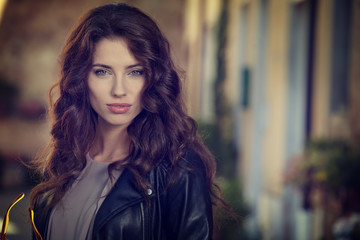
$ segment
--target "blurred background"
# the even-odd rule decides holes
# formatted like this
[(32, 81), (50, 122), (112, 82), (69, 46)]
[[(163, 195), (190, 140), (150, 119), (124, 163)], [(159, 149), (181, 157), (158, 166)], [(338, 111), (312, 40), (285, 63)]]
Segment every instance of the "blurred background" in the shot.
[[(223, 190), (223, 195), (239, 215), (241, 220), (235, 222), (225, 217), (220, 217), (215, 232), (215, 239), (296, 239), (300, 240), (339, 239), (360, 239), (360, 11), (360, 0), (134, 0), (123, 1), (141, 9), (153, 17), (170, 41), (174, 60), (179, 69), (184, 82), (185, 97), (190, 115), (198, 121), (200, 134), (216, 157), (218, 168), (217, 179)], [(7, 207), (20, 192), (28, 193), (34, 183), (31, 172), (21, 165), (17, 159), (29, 160), (47, 144), (50, 125), (46, 116), (48, 91), (59, 75), (59, 55), (71, 29), (85, 11), (111, 1), (95, 0), (0, 0), (0, 222), (2, 222)], [(28, 198), (15, 205), (10, 214), (10, 223), (7, 236), (11, 240), (30, 239), (31, 231), (27, 215)]]

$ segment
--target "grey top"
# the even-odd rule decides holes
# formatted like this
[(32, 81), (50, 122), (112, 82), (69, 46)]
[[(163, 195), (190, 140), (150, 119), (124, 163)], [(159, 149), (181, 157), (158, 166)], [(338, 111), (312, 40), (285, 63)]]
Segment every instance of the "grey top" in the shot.
[[(53, 209), (50, 216), (48, 228), (47, 239), (54, 240), (87, 240), (91, 238), (94, 220), (97, 212), (105, 198), (111, 189), (113, 183), (117, 180), (110, 181), (108, 170), (109, 163), (93, 161), (87, 153), (87, 163), (85, 168), (59, 203)], [(117, 173), (115, 177), (118, 178), (121, 173)]]

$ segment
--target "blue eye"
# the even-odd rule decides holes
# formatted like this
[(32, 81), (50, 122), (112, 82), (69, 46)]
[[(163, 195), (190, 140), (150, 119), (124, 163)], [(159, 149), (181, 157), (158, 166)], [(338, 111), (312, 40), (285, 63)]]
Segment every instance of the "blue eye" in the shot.
[(102, 69), (96, 69), (98, 70), (94, 70), (94, 74), (98, 76), (104, 76), (109, 74), (110, 73), (106, 70)]
[(130, 75), (139, 76), (143, 75), (144, 73), (144, 71), (142, 70), (134, 70), (130, 72)]

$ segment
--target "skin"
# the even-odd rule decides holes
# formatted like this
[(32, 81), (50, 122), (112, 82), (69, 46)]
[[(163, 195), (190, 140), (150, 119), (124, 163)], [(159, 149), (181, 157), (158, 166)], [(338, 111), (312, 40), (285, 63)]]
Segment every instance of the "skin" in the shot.
[[(112, 38), (104, 38), (97, 43), (94, 54), (92, 68), (88, 76), (89, 98), (92, 108), (98, 113), (98, 123), (94, 143), (90, 150), (90, 156), (94, 161), (109, 162), (118, 161), (128, 155), (129, 140), (126, 129), (131, 122), (142, 111), (141, 100), (141, 96), (145, 81), (143, 68), (130, 51), (126, 42), (121, 38), (116, 37)], [(127, 104), (125, 106), (120, 104)]]

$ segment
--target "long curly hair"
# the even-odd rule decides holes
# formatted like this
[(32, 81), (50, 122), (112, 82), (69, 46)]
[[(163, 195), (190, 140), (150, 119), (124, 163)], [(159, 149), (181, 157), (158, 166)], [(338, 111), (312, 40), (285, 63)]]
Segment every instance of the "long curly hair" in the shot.
[(32, 207), (40, 196), (45, 196), (48, 207), (55, 206), (61, 199), (76, 177), (86, 165), (86, 154), (89, 150), (94, 139), (97, 125), (97, 114), (91, 107), (88, 95), (87, 77), (91, 68), (95, 46), (102, 38), (120, 37), (126, 41), (131, 52), (144, 68), (146, 82), (142, 93), (141, 102), (143, 109), (127, 128), (128, 135), (130, 139), (129, 156), (124, 160), (111, 164), (109, 168), (115, 168), (120, 164), (131, 171), (134, 175), (134, 180), (140, 192), (144, 193), (148, 184), (145, 177), (148, 172), (162, 159), (168, 158), (173, 168), (178, 167), (178, 162), (186, 148), (193, 149), (200, 157), (204, 163), (207, 179), (207, 185), (213, 200), (213, 204), (227, 208), (226, 203), (220, 198), (218, 186), (214, 182), (216, 165), (213, 157), (197, 135), (197, 126), (195, 121), (186, 114), (181, 92), (181, 81), (170, 56), (169, 44), (153, 20), (136, 8), (123, 4), (109, 4), (94, 9), (84, 16), (71, 34), (66, 44), (62, 55), (61, 70), (61, 76), (59, 80), (50, 91), (50, 100), (55, 89), (59, 90), (56, 102), (50, 102), (52, 120), (51, 139), (46, 151), (34, 161), (35, 166), (42, 173), (43, 181), (32, 190), (30, 198)]

